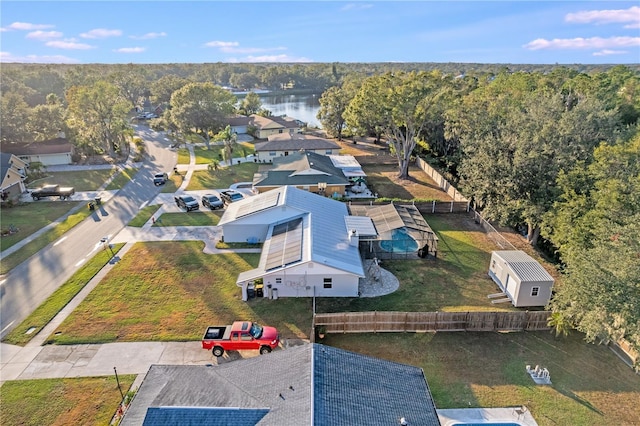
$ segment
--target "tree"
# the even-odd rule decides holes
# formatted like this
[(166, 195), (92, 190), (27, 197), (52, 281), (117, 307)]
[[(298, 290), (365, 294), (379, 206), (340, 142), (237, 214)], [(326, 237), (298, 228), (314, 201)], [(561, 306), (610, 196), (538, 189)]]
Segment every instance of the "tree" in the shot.
[(320, 106), (317, 116), (323, 128), (330, 136), (335, 137), (340, 141), (342, 140), (342, 134), (345, 124), (343, 114), (350, 100), (347, 93), (341, 88), (336, 86), (330, 88), (323, 93), (319, 100)]
[(34, 141), (45, 141), (56, 137), (64, 128), (64, 116), (65, 112), (61, 104), (48, 104), (46, 105), (38, 105), (33, 109), (29, 118), (28, 126), (30, 133), (34, 135)]
[(11, 92), (1, 95), (1, 102), (2, 120), (0, 120), (0, 137), (2, 141), (12, 143), (29, 141), (29, 133), (27, 130), (27, 125), (31, 111), (29, 107), (20, 94)]
[(208, 149), (210, 145), (210, 133), (218, 132), (226, 119), (234, 112), (236, 99), (234, 95), (218, 86), (208, 83), (189, 83), (171, 95), (171, 118), (178, 129), (186, 133), (197, 133), (203, 136)]
[(378, 93), (382, 90), (379, 86), (382, 82), (382, 79), (372, 78), (368, 78), (362, 84), (344, 111), (345, 124), (355, 133), (360, 135), (375, 134), (375, 143), (379, 143), (385, 127), (385, 121), (384, 117), (387, 113), (384, 105), (380, 102)]
[(259, 96), (253, 92), (249, 92), (244, 98), (241, 103), (240, 109), (243, 111), (244, 115), (248, 115), (257, 114), (262, 108), (262, 103)]
[(127, 121), (127, 115), (130, 108), (130, 103), (122, 97), (119, 88), (105, 81), (100, 81), (90, 86), (73, 87), (67, 93), (68, 111), (67, 126), (73, 130), (80, 143), (86, 144), (94, 149), (103, 150), (114, 158), (118, 149), (126, 147), (126, 140), (132, 133)]
[(600, 101), (584, 98), (569, 109), (562, 94), (554, 93), (545, 88), (536, 89), (536, 82), (533, 76), (511, 76), (501, 76), (494, 84), (474, 92), (466, 98), (456, 117), (450, 119), (449, 125), (461, 140), (462, 159), (459, 169), (463, 191), (472, 197), (487, 218), (511, 225), (526, 223), (528, 227), (528, 242), (536, 244), (545, 213), (550, 209), (559, 194), (556, 183), (559, 172), (567, 170), (579, 161), (589, 161), (594, 147), (602, 140), (612, 139), (616, 122), (612, 111), (607, 112)]
[(224, 160), (228, 162), (228, 165), (232, 165), (232, 154), (237, 144), (237, 133), (232, 132), (231, 128), (228, 124), (222, 131), (215, 135), (215, 141), (222, 141), (224, 145), (223, 153), (224, 157)]
[(143, 75), (144, 71), (134, 69), (133, 67), (129, 67), (127, 70), (117, 71), (109, 76), (109, 81), (120, 89), (121, 96), (130, 102), (131, 108), (135, 108), (148, 91), (147, 84)]
[(166, 75), (151, 83), (151, 101), (155, 104), (169, 104), (172, 94), (176, 91), (189, 83), (189, 80), (172, 74)]

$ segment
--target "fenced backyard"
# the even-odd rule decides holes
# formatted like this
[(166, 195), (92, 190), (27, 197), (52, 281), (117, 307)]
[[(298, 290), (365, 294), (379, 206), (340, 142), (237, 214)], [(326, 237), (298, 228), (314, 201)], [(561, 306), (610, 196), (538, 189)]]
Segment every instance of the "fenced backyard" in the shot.
[(476, 331), (531, 331), (550, 330), (548, 323), (550, 312), (546, 311), (519, 311), (515, 312), (355, 312), (333, 313), (318, 313), (314, 315), (314, 325), (317, 331), (320, 327), (325, 333), (369, 333), (392, 332), (411, 332)]

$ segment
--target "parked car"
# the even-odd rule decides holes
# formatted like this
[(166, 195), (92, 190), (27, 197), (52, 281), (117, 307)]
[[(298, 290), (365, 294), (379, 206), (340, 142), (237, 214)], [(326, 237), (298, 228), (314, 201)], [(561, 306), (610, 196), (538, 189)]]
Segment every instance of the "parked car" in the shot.
[(199, 210), (199, 205), (196, 199), (188, 195), (182, 196), (175, 196), (174, 199), (178, 207), (185, 209), (187, 212), (193, 210)]
[(46, 197), (56, 196), (63, 200), (67, 199), (74, 195), (75, 191), (73, 187), (62, 187), (59, 185), (48, 185), (35, 189), (31, 191), (32, 198), (35, 200)]
[(241, 200), (245, 197), (241, 193), (233, 190), (226, 190), (224, 191), (220, 191), (221, 197), (226, 204)]
[(224, 204), (222, 200), (221, 200), (216, 196), (212, 194), (207, 194), (202, 197), (202, 205), (203, 207), (207, 207), (212, 210), (216, 209), (220, 209), (224, 207)]
[(277, 329), (273, 327), (265, 326), (264, 327), (249, 321), (236, 321), (232, 325), (218, 326), (211, 326), (207, 328), (202, 340), (202, 349), (211, 350), (214, 356), (219, 357), (223, 355), (225, 350), (259, 350), (261, 354), (266, 354), (271, 352), (279, 343), (279, 335)]
[(166, 173), (158, 173), (154, 175), (154, 185), (158, 186), (163, 185), (168, 181), (168, 174)]

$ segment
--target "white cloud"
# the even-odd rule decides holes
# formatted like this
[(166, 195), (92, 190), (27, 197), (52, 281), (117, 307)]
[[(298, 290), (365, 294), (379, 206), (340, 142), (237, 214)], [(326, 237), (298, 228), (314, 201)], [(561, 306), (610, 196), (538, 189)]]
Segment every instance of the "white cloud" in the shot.
[(339, 10), (344, 11), (358, 11), (368, 9), (373, 7), (373, 5), (371, 4), (355, 3), (349, 3), (344, 6)]
[(62, 63), (70, 64), (81, 63), (78, 60), (64, 56), (60, 55), (46, 55), (42, 56), (34, 55), (19, 56), (15, 56), (8, 52), (0, 52), (0, 62), (7, 63), (55, 63), (64, 64)]
[(63, 32), (53, 31), (43, 31), (37, 30), (39, 31), (34, 31), (27, 34), (26, 38), (30, 39), (41, 40), (48, 40), (54, 38), (59, 38), (63, 36)]
[(217, 41), (206, 42), (205, 45), (207, 47), (212, 47), (227, 48), (237, 46), (240, 44), (237, 42)]
[(154, 32), (150, 32), (140, 36), (130, 36), (131, 39), (144, 40), (149, 39), (153, 39), (166, 36), (168, 35), (164, 32), (160, 32), (158, 33)]
[(74, 50), (88, 50), (96, 47), (86, 44), (82, 43), (78, 43), (72, 40), (66, 41), (50, 41), (45, 43), (46, 46), (51, 47), (63, 49)]
[(147, 49), (143, 47), (129, 47), (127, 48), (123, 48), (115, 49), (112, 51), (119, 53), (140, 53), (145, 51)]
[(5, 29), (12, 30), (24, 30), (28, 31), (41, 30), (52, 28), (54, 28), (54, 25), (44, 24), (36, 24), (19, 22), (15, 22), (11, 24)]
[[(250, 55), (244, 58), (241, 62), (280, 62), (286, 63), (301, 62), (313, 62), (312, 60), (304, 57), (295, 57), (284, 54), (280, 55), (274, 55), (252, 56)], [(240, 62), (234, 59), (232, 62)]]
[(594, 56), (603, 56), (616, 55), (629, 53), (627, 51), (617, 50), (613, 50), (605, 49), (598, 52), (594, 52), (593, 55)]
[(594, 37), (589, 38), (557, 39), (549, 40), (540, 38), (532, 41), (522, 47), (530, 50), (553, 49), (606, 49), (623, 47), (640, 46), (640, 37), (612, 37), (608, 38)]
[(103, 29), (94, 29), (85, 33), (79, 35), (83, 38), (95, 39), (102, 38), (114, 37), (123, 35), (121, 30), (115, 30)]
[(576, 13), (570, 13), (565, 16), (565, 21), (573, 23), (592, 23), (599, 24), (622, 23), (628, 23), (623, 28), (640, 28), (640, 7), (634, 6), (628, 9), (612, 10), (600, 10), (580, 11)]

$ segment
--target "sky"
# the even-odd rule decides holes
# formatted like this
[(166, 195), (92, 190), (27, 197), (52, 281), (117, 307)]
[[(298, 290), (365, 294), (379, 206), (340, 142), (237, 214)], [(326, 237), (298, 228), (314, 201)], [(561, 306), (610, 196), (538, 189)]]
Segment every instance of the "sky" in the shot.
[(538, 64), (640, 64), (640, 3), (636, 1), (413, 1), (212, 1), (27, 1), (1, 0), (0, 5), (0, 62), (89, 64), (94, 63), (150, 63), (365, 62), (438, 62)]

